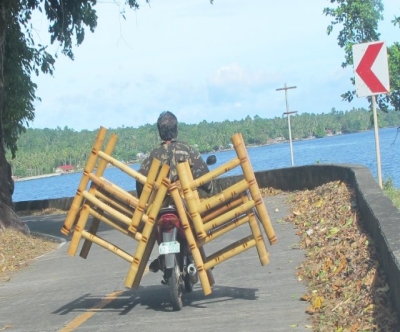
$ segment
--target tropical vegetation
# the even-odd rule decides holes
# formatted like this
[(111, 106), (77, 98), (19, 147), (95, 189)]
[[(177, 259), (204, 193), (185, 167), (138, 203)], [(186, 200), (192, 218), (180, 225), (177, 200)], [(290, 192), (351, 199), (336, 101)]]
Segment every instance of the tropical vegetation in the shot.
[[(56, 167), (63, 165), (72, 165), (79, 169), (83, 167), (91, 150), (97, 131), (84, 130), (79, 132), (67, 127), (52, 129), (29, 129), (19, 138), (19, 149), (17, 157), (11, 160), (12, 169), (14, 176), (31, 176), (49, 173), (53, 173)], [(231, 136), (237, 132), (242, 132), (246, 145), (262, 145), (280, 142), (289, 139), (288, 120), (284, 117), (277, 117), (268, 119), (257, 116), (253, 117), (248, 116), (238, 121), (211, 122), (203, 121), (197, 124), (179, 123), (179, 140), (184, 141), (195, 147), (202, 153), (231, 148)], [(327, 135), (344, 134), (372, 129), (371, 118), (371, 112), (364, 109), (355, 109), (343, 112), (332, 109), (330, 113), (315, 114), (305, 113), (291, 116), (291, 126), (292, 136), (294, 140), (314, 137), (319, 138)], [(138, 128), (128, 127), (123, 126), (109, 131), (118, 135), (118, 141), (113, 155), (119, 160), (126, 162), (134, 162), (157, 146), (160, 142), (156, 124), (147, 124)], [(390, 111), (388, 112), (379, 112), (379, 125), (383, 127), (400, 126), (400, 112)]]

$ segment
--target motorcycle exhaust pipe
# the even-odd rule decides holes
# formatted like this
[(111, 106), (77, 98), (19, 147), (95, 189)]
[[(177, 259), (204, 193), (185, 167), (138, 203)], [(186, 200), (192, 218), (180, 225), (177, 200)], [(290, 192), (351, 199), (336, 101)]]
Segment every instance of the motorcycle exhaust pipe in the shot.
[(193, 263), (189, 265), (188, 264), (187, 271), (189, 275), (190, 281), (192, 284), (196, 284), (198, 281), (198, 275), (197, 270), (194, 264)]

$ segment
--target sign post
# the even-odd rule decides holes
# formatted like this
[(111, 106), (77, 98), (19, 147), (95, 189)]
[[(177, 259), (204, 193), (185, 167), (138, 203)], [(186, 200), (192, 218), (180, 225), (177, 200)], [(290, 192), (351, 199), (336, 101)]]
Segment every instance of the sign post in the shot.
[(356, 92), (358, 97), (362, 97), (371, 96), (372, 100), (376, 149), (377, 169), (379, 186), (383, 189), (381, 169), (380, 152), (378, 129), (379, 130), (376, 106), (376, 95), (389, 93), (390, 91), (387, 50), (384, 42), (378, 41), (367, 43), (357, 44), (353, 45), (353, 60), (355, 71), (355, 78)]
[(290, 146), (291, 162), (291, 166), (295, 166), (294, 165), (293, 149), (292, 144), (291, 129), (290, 118), (290, 114), (298, 113), (296, 112), (298, 111), (290, 112), (289, 113), (289, 109), (287, 91), (289, 89), (293, 89), (298, 87), (295, 86), (287, 87), (287, 84), (285, 83), (283, 88), (279, 88), (275, 90), (278, 91), (284, 90), (285, 92), (286, 108), (286, 112), (282, 114), (287, 115), (288, 120), (289, 140)]

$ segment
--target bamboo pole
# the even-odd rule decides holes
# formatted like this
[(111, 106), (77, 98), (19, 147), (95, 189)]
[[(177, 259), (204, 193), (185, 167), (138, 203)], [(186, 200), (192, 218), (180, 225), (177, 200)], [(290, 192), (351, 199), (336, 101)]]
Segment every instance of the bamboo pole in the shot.
[(134, 285), (138, 285), (137, 280), (140, 280), (142, 276), (140, 274), (141, 271), (144, 271), (143, 265), (148, 263), (142, 258), (145, 256), (147, 245), (154, 245), (154, 243), (149, 242), (149, 240), (153, 231), (156, 226), (156, 219), (166, 195), (170, 182), (169, 178), (164, 178), (159, 189), (149, 212), (148, 217), (148, 221), (145, 225), (143, 230), (141, 239), (139, 242), (134, 255), (133, 256), (133, 260), (125, 280), (125, 287), (131, 287)]
[(220, 193), (216, 195), (201, 202), (198, 207), (198, 212), (201, 214), (215, 207), (216, 207), (222, 203), (227, 201), (240, 194), (247, 190), (249, 187), (249, 185), (246, 180), (241, 180), (241, 181), (224, 190)]
[(268, 238), (271, 245), (277, 243), (277, 238), (268, 215), (268, 213), (264, 203), (257, 183), (254, 174), (246, 148), (244, 142), (242, 135), (239, 133), (237, 133), (232, 136), (232, 142), (234, 146), (241, 164), (245, 179), (249, 182), (249, 190), (253, 200), (255, 201), (255, 205), (258, 213), (260, 217), (266, 234)]
[(122, 227), (122, 226), (117, 224), (114, 220), (112, 220), (104, 215), (104, 214), (98, 211), (91, 208), (89, 210), (89, 214), (102, 221), (115, 229), (123, 234), (128, 236), (136, 240), (136, 241), (140, 241), (142, 235), (138, 232), (134, 234), (128, 231), (127, 228)]
[(243, 203), (241, 197), (237, 198), (236, 198), (233, 200), (225, 202), (225, 204), (217, 209), (212, 211), (207, 211), (206, 210), (207, 214), (203, 215), (203, 222), (204, 224), (218, 216), (230, 210), (231, 209), (236, 207)]
[(154, 200), (159, 189), (161, 187), (162, 181), (165, 177), (167, 177), (170, 170), (170, 168), (168, 164), (166, 163), (164, 163), (161, 168), (161, 169), (153, 186), (154, 187), (151, 195), (149, 199), (149, 204), (148, 209), (149, 209), (151, 204)]
[(249, 216), (250, 220), (249, 222), (253, 235), (253, 236), (256, 242), (256, 246), (261, 265), (263, 266), (268, 264), (270, 263), (269, 256), (270, 256), (268, 251), (267, 250), (265, 243), (256, 219), (253, 213)]
[(153, 227), (151, 234), (148, 239), (147, 244), (142, 256), (141, 261), (141, 262), (138, 267), (137, 273), (133, 281), (132, 286), (133, 289), (138, 289), (145, 270), (147, 266), (147, 262), (148, 262), (152, 251), (156, 242), (157, 236), (157, 228)]
[(71, 256), (75, 256), (82, 234), (82, 230), (83, 232), (88, 217), (89, 215), (89, 206), (88, 204), (84, 204), (81, 210), (80, 215), (71, 239), (70, 245), (68, 250), (68, 254)]
[(108, 196), (101, 192), (102, 191), (97, 190), (95, 194), (95, 198), (96, 197), (107, 204), (114, 208), (118, 211), (124, 214), (129, 217), (132, 217), (133, 213), (133, 208), (130, 209), (119, 200), (113, 199), (114, 198)]
[[(206, 271), (206, 272), (210, 286), (213, 286), (215, 284), (215, 280), (211, 269), (207, 270)], [(203, 246), (202, 246), (198, 248), (203, 262), (206, 261), (206, 256), (205, 251)]]
[(213, 229), (221, 226), (226, 222), (239, 217), (246, 213), (248, 210), (252, 209), (255, 205), (254, 201), (249, 201), (233, 209), (214, 219), (209, 221), (208, 223), (204, 225), (204, 229), (207, 233)]
[[(91, 246), (92, 242), (86, 239), (85, 240), (83, 244), (79, 256), (85, 259), (86, 259), (91, 248)], [(100, 219), (99, 219), (95, 217), (92, 221), (91, 225), (88, 231), (91, 234), (96, 235), (100, 224)], [(92, 209), (90, 207), (89, 214)]]
[[(193, 180), (193, 175), (190, 167), (189, 162), (185, 162), (187, 163), (184, 163), (186, 171), (187, 176), (190, 183), (192, 183), (194, 179)], [(192, 189), (194, 198), (195, 198), (197, 206), (199, 203), (200, 205), (200, 200), (199, 195), (197, 189), (199, 187), (194, 187), (190, 189)]]
[(240, 165), (240, 161), (237, 157), (226, 163), (211, 171), (192, 181), (190, 187), (192, 189), (197, 188), (207, 183), (221, 175), (231, 170)]
[(256, 244), (254, 240), (252, 234), (230, 245), (211, 255), (207, 258), (207, 262), (204, 265), (207, 270), (212, 268), (217, 265), (225, 261), (230, 258), (235, 256), (255, 246)]
[(97, 176), (93, 174), (89, 174), (89, 176), (90, 180), (98, 186), (105, 191), (106, 191), (111, 195), (116, 197), (120, 200), (124, 202), (128, 205), (134, 208), (136, 207), (138, 203), (138, 199), (134, 196), (125, 191), (114, 184), (107, 182), (104, 178), (98, 177)]
[(197, 245), (200, 247), (204, 246), (204, 244), (208, 243), (213, 240), (240, 226), (244, 225), (244, 224), (249, 222), (249, 217), (248, 215), (244, 215), (243, 217), (235, 219), (235, 220), (225, 224), (218, 228), (209, 232), (206, 238), (201, 240), (197, 241)]
[(117, 211), (108, 205), (101, 201), (93, 195), (86, 191), (85, 190), (82, 194), (85, 199), (102, 210), (106, 212), (117, 219), (123, 223), (127, 225), (130, 225), (130, 221), (131, 219), (123, 214)]
[(205, 238), (207, 235), (203, 228), (203, 222), (200, 215), (197, 210), (196, 199), (192, 189), (190, 187), (190, 183), (188, 175), (186, 170), (188, 166), (184, 166), (187, 162), (177, 164), (177, 171), (183, 193), (189, 212), (191, 218), (194, 226), (197, 237), (199, 239)]
[(153, 190), (153, 186), (156, 180), (157, 174), (160, 168), (161, 162), (157, 159), (154, 158), (151, 164), (147, 178), (144, 184), (143, 190), (139, 198), (138, 205), (135, 210), (132, 217), (130, 226), (129, 228), (131, 232), (135, 233), (141, 221), (144, 214), (152, 192)]
[(80, 210), (83, 197), (82, 198), (82, 193), (86, 188), (88, 184), (89, 180), (88, 174), (92, 172), (95, 166), (97, 159), (97, 153), (101, 148), (103, 144), (107, 131), (105, 127), (100, 127), (94, 144), (90, 155), (86, 164), (76, 193), (61, 230), (61, 233), (65, 235), (69, 235), (72, 226)]
[[(260, 261), (261, 265), (263, 266), (267, 264), (269, 264), (269, 254), (266, 247), (263, 236), (262, 236), (260, 228), (258, 223), (253, 212), (253, 211), (249, 212), (248, 213), (249, 221), (249, 225), (256, 243), (256, 247)], [(248, 196), (246, 195), (242, 197), (244, 203), (248, 202), (249, 200)]]
[(118, 168), (138, 181), (144, 184), (146, 181), (146, 177), (135, 170), (126, 165), (125, 164), (110, 156), (101, 151), (99, 151), (98, 156), (103, 159), (105, 160), (112, 165)]
[[(116, 135), (112, 134), (107, 144), (105, 149), (105, 153), (110, 154), (112, 154), (118, 139)], [(81, 250), (80, 255), (81, 257), (86, 259), (90, 250), (92, 242), (85, 239), (84, 243)], [(96, 218), (94, 218), (88, 231), (92, 234), (96, 234), (99, 226), (100, 220)], [(106, 160), (100, 159), (98, 167), (96, 171), (97, 174), (101, 175), (103, 174), (107, 164)], [(93, 173), (89, 173), (89, 178), (90, 180), (90, 175)], [(91, 189), (89, 189), (89, 192), (91, 192)], [(95, 192), (94, 188), (92, 191)]]
[(200, 250), (197, 246), (187, 217), (178, 188), (175, 183), (168, 188), (173, 199), (179, 215), (185, 235), (187, 241), (197, 270), (204, 294), (207, 295), (212, 293), (211, 288), (210, 281), (205, 268)]
[(84, 230), (82, 232), (82, 237), (92, 242), (97, 244), (111, 252), (115, 254), (129, 262), (132, 262), (133, 259), (132, 256), (127, 253), (121, 249), (114, 245), (97, 236), (90, 233)]

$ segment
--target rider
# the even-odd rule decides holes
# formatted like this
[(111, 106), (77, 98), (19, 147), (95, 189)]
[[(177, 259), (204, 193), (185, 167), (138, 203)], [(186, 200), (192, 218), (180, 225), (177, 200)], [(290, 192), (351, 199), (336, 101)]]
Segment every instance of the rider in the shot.
[[(162, 141), (160, 145), (150, 152), (149, 156), (143, 161), (139, 170), (139, 172), (147, 177), (153, 158), (160, 160), (162, 164), (167, 163), (170, 167), (170, 176), (171, 182), (178, 180), (177, 173), (176, 164), (188, 160), (192, 171), (193, 177), (195, 179), (209, 172), (208, 166), (203, 160), (200, 154), (187, 144), (177, 141), (176, 139), (178, 135), (178, 122), (176, 116), (172, 113), (168, 111), (163, 111), (158, 118), (157, 124), (159, 135)], [(156, 272), (160, 269), (160, 263), (158, 258), (151, 263), (149, 267), (151, 271)], [(199, 187), (209, 193), (212, 189), (212, 183), (211, 181)], [(144, 185), (137, 181), (136, 182), (136, 189), (138, 197), (140, 197)]]

